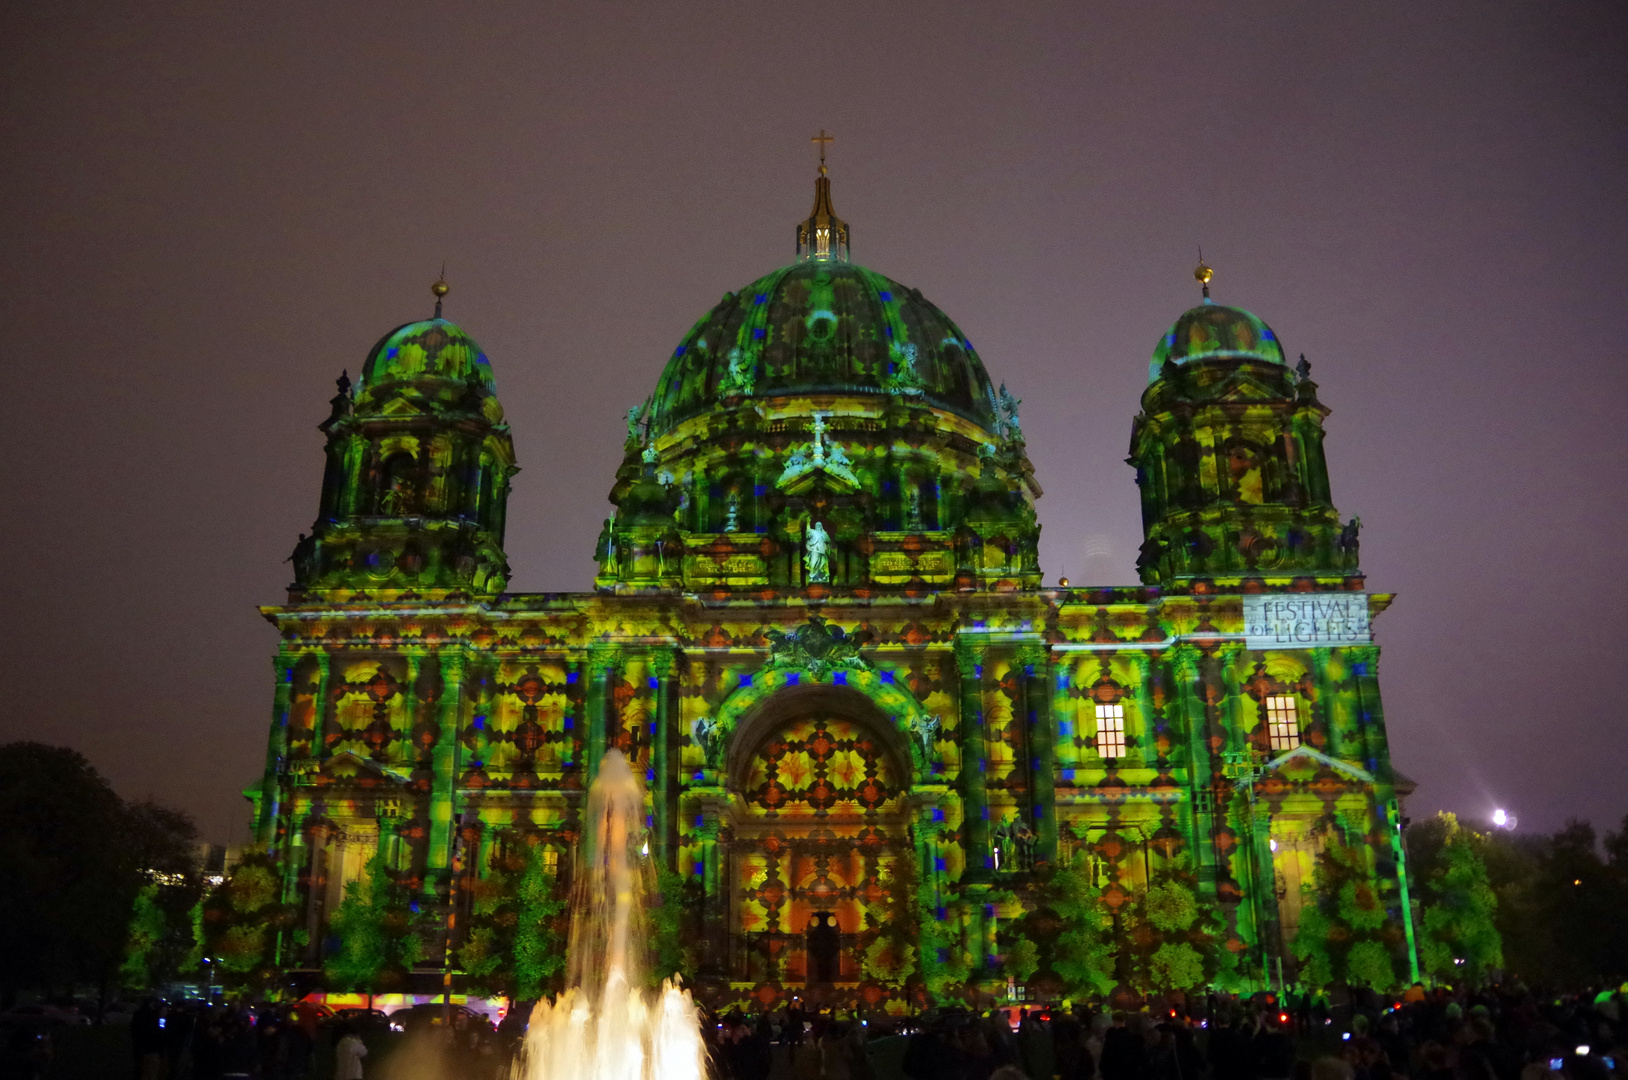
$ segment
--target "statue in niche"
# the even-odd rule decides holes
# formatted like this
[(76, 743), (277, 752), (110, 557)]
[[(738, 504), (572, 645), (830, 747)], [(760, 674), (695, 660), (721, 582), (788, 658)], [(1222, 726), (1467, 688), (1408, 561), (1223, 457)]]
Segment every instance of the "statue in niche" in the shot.
[(810, 583), (826, 583), (830, 581), (829, 552), (830, 538), (822, 523), (816, 521), (809, 526), (806, 533), (805, 550), (806, 580)]
[(921, 489), (918, 484), (911, 482), (907, 488), (906, 524), (906, 531), (919, 532), (923, 530)]
[(738, 492), (732, 490), (727, 497), (725, 511), (725, 519), (723, 531), (727, 533), (739, 532), (740, 497)]
[(937, 715), (914, 717), (911, 722), (912, 731), (922, 748), (923, 763), (930, 765), (940, 728), (940, 720)]
[(691, 727), (691, 740), (701, 751), (707, 767), (715, 767), (717, 753), (721, 745), (717, 721), (708, 716), (702, 716), (693, 721)]
[(614, 561), (615, 552), (614, 529), (614, 518), (609, 517), (604, 520), (602, 528), (596, 543), (595, 554), (595, 560), (603, 569)]

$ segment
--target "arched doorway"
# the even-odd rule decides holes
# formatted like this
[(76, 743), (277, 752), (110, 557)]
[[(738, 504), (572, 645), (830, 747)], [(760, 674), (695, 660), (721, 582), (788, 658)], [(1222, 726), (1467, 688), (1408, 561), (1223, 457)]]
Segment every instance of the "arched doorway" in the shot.
[(908, 838), (906, 804), (910, 781), (909, 759), (878, 710), (856, 694), (782, 691), (740, 729), (730, 755), (731, 784), (738, 797), (733, 839), (730, 920), (733, 981), (775, 984), (826, 1001), (846, 1000), (863, 979), (863, 950), (882, 921), (892, 915), (899, 885), (913, 874), (915, 857)]

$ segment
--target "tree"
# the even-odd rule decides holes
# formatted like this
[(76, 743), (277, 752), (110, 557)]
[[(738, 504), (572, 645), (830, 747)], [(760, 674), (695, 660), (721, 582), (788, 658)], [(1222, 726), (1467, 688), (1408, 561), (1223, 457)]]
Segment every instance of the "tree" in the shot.
[(1348, 844), (1336, 833), (1331, 832), (1318, 859), (1313, 883), (1305, 888), (1305, 900), (1292, 950), (1301, 963), (1301, 981), (1319, 989), (1335, 983), (1371, 987), (1384, 992), (1396, 983), (1395, 955), (1403, 937), (1393, 920), (1388, 919), (1371, 866), (1369, 849), (1363, 844)]
[(119, 972), (121, 984), (128, 989), (140, 991), (149, 989), (155, 981), (153, 971), (157, 961), (157, 955), (167, 934), (168, 928), (165, 912), (158, 902), (159, 885), (153, 881), (139, 891), (133, 904), (125, 958)]
[(147, 871), (183, 874), (190, 870), (195, 830), (187, 815), (149, 803), (126, 805), (83, 756), (72, 750), (27, 741), (0, 745), (0, 879), (6, 883), (7, 918), (0, 921), (0, 992), (8, 997), (27, 987), (63, 991), (85, 981), (106, 988), (117, 978), (131, 938), (130, 920), (138, 893), (152, 880)]
[(372, 994), (405, 984), (406, 976), (418, 959), (421, 945), (411, 923), (406, 892), (392, 877), (380, 843), (366, 865), (362, 877), (345, 885), (344, 897), (330, 923), (330, 932), (338, 939), (337, 949), (325, 960), (325, 972), (332, 988), (367, 992), (371, 1001)]
[(1065, 993), (1075, 997), (1107, 993), (1114, 984), (1113, 948), (1110, 942), (1110, 921), (1101, 904), (1101, 893), (1094, 884), (1090, 860), (1082, 853), (1077, 853), (1071, 862), (1054, 873), (1047, 890), (1050, 908), (1056, 913), (1061, 924), (1050, 966), (1062, 980)]
[(694, 910), (698, 884), (695, 880), (661, 865), (656, 871), (657, 905), (650, 911), (652, 934), (652, 965), (647, 979), (652, 986), (675, 975), (693, 984), (696, 966), (695, 936), (685, 933), (685, 911)]
[(917, 875), (915, 858), (907, 852), (882, 860), (880, 885), (886, 897), (885, 902), (866, 902), (864, 909), (870, 940), (861, 952), (861, 971), (864, 976), (880, 985), (897, 989), (902, 988), (916, 968), (917, 952), (915, 941), (918, 930), (914, 916)]
[(264, 987), (274, 982), (276, 970), (274, 953), (279, 932), (293, 926), (293, 911), (279, 900), (280, 867), (270, 855), (258, 852), (245, 857), (203, 901), (200, 915), (205, 958), (225, 985)]
[(1440, 979), (1454, 983), (1464, 980), (1473, 985), (1481, 983), (1490, 969), (1503, 967), (1502, 943), (1496, 924), (1497, 902), (1482, 854), (1486, 837), (1461, 827), (1453, 814), (1443, 812), (1435, 816), (1431, 833), (1420, 836), (1422, 841), (1433, 841), (1439, 833), (1440, 843), (1419, 843), (1421, 859), (1414, 863), (1415, 879), (1423, 898), (1423, 932), (1419, 941), (1421, 964), (1426, 971)]
[(948, 909), (940, 905), (930, 882), (921, 881), (916, 890), (916, 910), (918, 929), (918, 960), (923, 988), (931, 1000), (938, 1004), (947, 1004), (959, 997), (969, 972), (967, 961), (961, 946), (959, 930)]
[(1187, 990), (1213, 983), (1236, 963), (1234, 955), (1225, 948), (1225, 924), (1216, 904), (1200, 892), (1199, 884), (1185, 857), (1177, 857), (1154, 874), (1145, 893), (1134, 900), (1126, 916), (1131, 981), (1144, 994), (1173, 989)]
[(515, 996), (518, 1000), (538, 1000), (564, 969), (566, 956), (558, 923), (560, 913), (566, 908), (566, 900), (560, 896), (557, 878), (547, 865), (544, 845), (537, 843), (530, 846), (523, 871), (516, 885), (516, 927), (514, 932), (513, 961)]

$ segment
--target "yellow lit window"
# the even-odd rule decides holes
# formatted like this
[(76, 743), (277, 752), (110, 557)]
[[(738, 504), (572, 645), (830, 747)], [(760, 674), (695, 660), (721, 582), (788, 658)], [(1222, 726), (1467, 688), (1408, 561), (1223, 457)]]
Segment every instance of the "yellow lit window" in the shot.
[(1107, 704), (1100, 703), (1095, 705), (1096, 727), (1096, 749), (1101, 757), (1115, 759), (1124, 757), (1126, 752), (1124, 707), (1121, 703)]
[(1267, 696), (1266, 705), (1269, 737), (1271, 750), (1277, 752), (1290, 750), (1300, 745), (1300, 728), (1297, 711), (1297, 702), (1293, 696)]

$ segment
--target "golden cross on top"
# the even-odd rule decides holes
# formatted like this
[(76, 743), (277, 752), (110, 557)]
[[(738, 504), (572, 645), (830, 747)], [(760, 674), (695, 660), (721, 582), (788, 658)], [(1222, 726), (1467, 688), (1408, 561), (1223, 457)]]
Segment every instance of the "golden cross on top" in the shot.
[(825, 159), (825, 155), (826, 145), (834, 141), (834, 137), (827, 134), (822, 127), (818, 135), (811, 138), (811, 142), (819, 145), (820, 163), (820, 172), (823, 176), (826, 172)]

